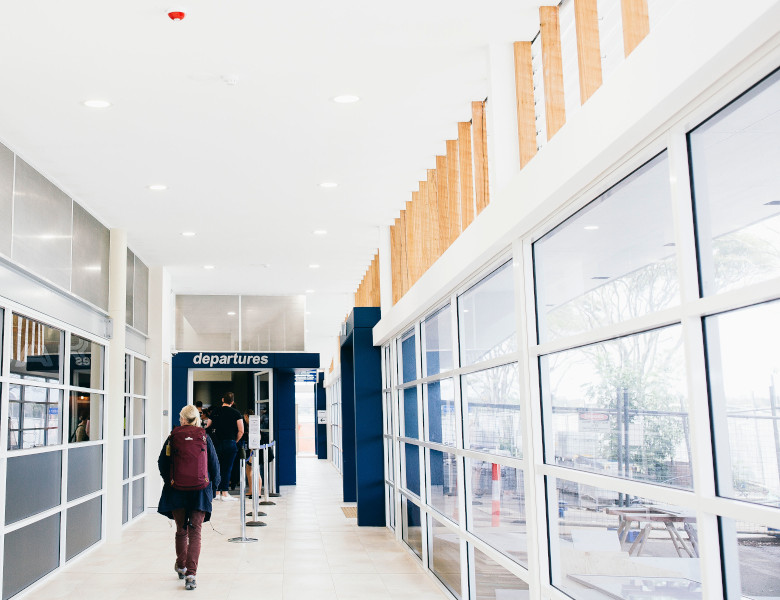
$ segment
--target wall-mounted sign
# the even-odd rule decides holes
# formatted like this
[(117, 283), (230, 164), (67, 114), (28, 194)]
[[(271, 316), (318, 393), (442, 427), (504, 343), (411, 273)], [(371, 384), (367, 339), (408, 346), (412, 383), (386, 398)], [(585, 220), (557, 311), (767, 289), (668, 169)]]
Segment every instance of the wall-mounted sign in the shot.
[(581, 412), (579, 415), (579, 432), (608, 433), (611, 431), (611, 426), (608, 413), (600, 412)]
[(270, 363), (268, 355), (262, 354), (230, 353), (207, 353), (201, 352), (196, 354), (192, 358), (192, 364), (197, 366), (210, 367), (239, 367), (266, 366)]
[(317, 413), (317, 423), (320, 424), (327, 424), (327, 411), (325, 410), (318, 410)]
[(260, 415), (249, 415), (248, 434), (248, 445), (249, 449), (258, 449), (261, 444), (261, 430)]

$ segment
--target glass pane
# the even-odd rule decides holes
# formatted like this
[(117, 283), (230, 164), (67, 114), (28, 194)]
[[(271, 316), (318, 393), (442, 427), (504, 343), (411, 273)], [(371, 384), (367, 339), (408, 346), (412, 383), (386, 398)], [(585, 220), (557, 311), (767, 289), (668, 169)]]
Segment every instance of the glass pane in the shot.
[(451, 446), (456, 446), (456, 420), (454, 390), (454, 384), (452, 379), (447, 379), (425, 385), (428, 405), (428, 440)]
[(549, 522), (549, 537), (552, 581), (554, 585), (575, 599), (592, 599), (594, 589), (609, 598), (675, 598), (702, 599), (697, 528), (694, 512), (675, 505), (656, 503), (639, 497), (585, 485), (562, 479), (547, 478)]
[(17, 156), (15, 172), (13, 218), (13, 240), (12, 257), (14, 262), (21, 265), (66, 290), (70, 290), (71, 270), (72, 202), (70, 198), (25, 162)]
[(718, 491), (721, 495), (772, 506), (780, 506), (780, 409), (779, 405), (780, 359), (777, 342), (780, 337), (780, 302), (776, 301), (706, 318), (705, 323), (709, 379), (718, 471)]
[(77, 387), (103, 389), (103, 367), (104, 347), (101, 345), (76, 335), (71, 334), (70, 361), (70, 384)]
[(419, 447), (411, 444), (402, 444), (404, 450), (405, 484), (407, 489), (418, 496), (420, 496), (420, 478), (419, 455)]
[(67, 499), (71, 501), (99, 490), (102, 486), (103, 454), (103, 449), (101, 445), (94, 445), (85, 447), (71, 448), (68, 452), (68, 480)]
[(463, 294), (458, 297), (458, 312), (461, 364), (464, 366), (508, 354), (517, 350), (516, 322), (514, 308), (514, 291), (513, 272), (510, 261), (492, 273)]
[(145, 400), (141, 398), (133, 398), (133, 435), (143, 435), (145, 432)]
[(546, 461), (567, 467), (677, 487), (692, 489), (691, 458), (686, 378), (681, 326), (677, 325), (541, 357), (540, 364), (546, 443)]
[(10, 258), (12, 246), (13, 196), (14, 170), (14, 156), (13, 152), (0, 143), (0, 254)]
[[(306, 299), (304, 295), (277, 296), (253, 296), (241, 295), (241, 349), (245, 351), (304, 351), (304, 318)], [(236, 321), (236, 316), (227, 317)]]
[(147, 266), (136, 256), (133, 283), (133, 327), (144, 334), (148, 333), (148, 305), (149, 271)]
[(133, 326), (133, 296), (134, 286), (135, 262), (135, 256), (128, 248), (127, 252), (126, 265), (127, 270), (126, 273), (126, 324), (132, 326)]
[(415, 348), (416, 344), (414, 330), (409, 330), (401, 339), (398, 346), (399, 362), (401, 370), (401, 378), (403, 383), (411, 382), (417, 379), (416, 356)]
[(11, 375), (20, 378), (40, 381), (55, 382), (61, 382), (60, 356), (62, 341), (62, 331), (14, 313), (13, 318), (11, 369)]
[(726, 596), (729, 600), (741, 600), (745, 598), (760, 599), (780, 598), (780, 573), (777, 568), (778, 560), (778, 546), (780, 546), (780, 530), (750, 522), (720, 518), (724, 560)]
[(668, 158), (664, 152), (635, 172), (535, 243), (533, 247), (539, 341), (543, 342), (622, 322), (678, 304), (679, 298)]
[(239, 339), (239, 296), (212, 296), (176, 295), (176, 348), (183, 351), (237, 351)]
[(403, 396), (403, 405), (404, 425), (403, 436), (411, 438), (419, 438), (419, 406), (416, 386), (402, 390)]
[(502, 600), (506, 598), (514, 598), (523, 599), (529, 597), (528, 585), (471, 544), (469, 544), (469, 550), (473, 551), (475, 579), (475, 600)]
[(131, 409), (130, 411), (131, 398), (128, 396), (124, 396), (124, 421), (123, 432), (125, 437), (131, 435), (131, 425), (130, 421)]
[(93, 545), (101, 539), (102, 497), (97, 497), (75, 506), (67, 510), (66, 539), (66, 560), (69, 560)]
[(780, 70), (776, 72), (719, 112), (689, 134), (690, 160), (695, 200), (702, 289), (704, 295), (710, 295), (780, 276), (780, 200), (776, 192), (780, 186), (780, 117), (777, 107), (780, 103)]
[(108, 310), (109, 270), (109, 250), (110, 240), (109, 230), (77, 203), (73, 201), (72, 292), (103, 310)]
[(61, 500), (62, 453), (58, 451), (13, 456), (7, 459), (5, 519), (7, 524), (13, 523), (59, 505)]
[(62, 390), (14, 384), (9, 384), (9, 433), (8, 450), (53, 445), (61, 444), (61, 426), (60, 422), (63, 394)]
[(468, 528), (472, 533), (522, 565), (528, 567), (528, 552), (523, 470), (485, 461), (466, 458), (466, 476), (469, 480), (471, 488), (471, 497), (467, 508), (469, 513)]
[(132, 471), (133, 477), (145, 473), (145, 439), (133, 439), (133, 466)]
[(70, 395), (70, 415), (69, 442), (75, 443), (98, 440), (102, 439), (103, 394), (79, 392), (72, 391)]
[(505, 456), (522, 457), (522, 429), (518, 367), (515, 363), (465, 375), (461, 379), (461, 391), (467, 420), (466, 447), (477, 450)]
[(130, 477), (130, 446), (131, 440), (123, 440), (123, 479), (125, 480)]
[(452, 531), (435, 519), (429, 517), (429, 560), (431, 569), (456, 598), (460, 598), (461, 580), (460, 553), (460, 545), (458, 533)]
[(131, 393), (131, 369), (132, 357), (126, 354), (125, 357), (125, 372), (124, 370), (125, 378), (125, 393)]
[(3, 599), (8, 599), (16, 594), (58, 567), (60, 560), (60, 543), (61, 515), (57, 513), (44, 519), (5, 534), (5, 550), (3, 558)]
[(132, 518), (134, 518), (141, 514), (144, 510), (144, 496), (145, 478), (141, 478), (132, 482)]
[(418, 556), (422, 557), (421, 511), (418, 506), (409, 501), (406, 497), (402, 496), (402, 505), (403, 519), (402, 538)]
[(123, 500), (122, 511), (122, 523), (124, 524), (128, 522), (129, 508), (129, 491), (130, 485), (129, 483), (125, 483), (122, 488), (122, 496)]
[(133, 388), (132, 393), (138, 395), (146, 395), (146, 362), (138, 358), (134, 358), (133, 377)]
[(422, 329), (423, 333), (423, 347), (424, 371), (426, 377), (450, 370), (454, 367), (453, 359), (452, 324), (451, 309), (448, 305), (424, 321)]
[(428, 474), (430, 479), (430, 491), (429, 504), (438, 510), (441, 514), (455, 522), (459, 522), (459, 496), (457, 480), (457, 455), (432, 449), (428, 451), (430, 465)]

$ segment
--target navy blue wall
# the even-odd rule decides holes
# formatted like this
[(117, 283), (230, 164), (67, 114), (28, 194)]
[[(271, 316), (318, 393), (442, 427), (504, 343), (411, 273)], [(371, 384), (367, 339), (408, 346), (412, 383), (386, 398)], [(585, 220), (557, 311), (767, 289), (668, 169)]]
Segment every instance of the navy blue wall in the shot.
[(318, 424), (318, 417), (319, 411), (327, 410), (326, 393), (324, 386), (324, 373), (319, 373), (317, 382), (315, 386), (315, 442), (316, 452), (319, 459), (327, 459), (327, 423), (323, 424)]
[(341, 370), (341, 412), (342, 438), (341, 442), (343, 498), (345, 502), (357, 502), (357, 486), (355, 431), (355, 405), (354, 382), (353, 347), (353, 334), (341, 338), (340, 366)]

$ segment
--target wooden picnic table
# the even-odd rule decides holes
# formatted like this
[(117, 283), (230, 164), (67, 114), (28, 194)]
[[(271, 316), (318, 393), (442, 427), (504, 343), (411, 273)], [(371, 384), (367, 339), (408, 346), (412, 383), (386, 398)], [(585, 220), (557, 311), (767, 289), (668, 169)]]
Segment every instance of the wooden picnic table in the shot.
[[(698, 557), (698, 541), (695, 526), (696, 520), (694, 516), (653, 507), (615, 507), (606, 509), (606, 514), (619, 516), (618, 534), (621, 545), (626, 543), (632, 523), (636, 522), (640, 532), (629, 549), (629, 556), (641, 556), (642, 551), (655, 523), (662, 524), (669, 535), (679, 557), (683, 557), (683, 552), (690, 558)], [(677, 523), (682, 523), (688, 539), (684, 539), (677, 528)], [(643, 528), (642, 523), (646, 523)]]

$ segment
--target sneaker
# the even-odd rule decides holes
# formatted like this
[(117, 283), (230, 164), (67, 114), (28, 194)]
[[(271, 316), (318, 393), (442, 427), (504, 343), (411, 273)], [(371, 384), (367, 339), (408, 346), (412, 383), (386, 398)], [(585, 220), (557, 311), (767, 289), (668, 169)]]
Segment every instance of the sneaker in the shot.
[(186, 569), (187, 571), (186, 567), (180, 568), (178, 567), (176, 562), (175, 561), (174, 568), (175, 570), (178, 575), (179, 579), (184, 579), (185, 577)]
[(185, 579), (185, 589), (188, 590), (194, 590), (197, 586), (196, 582), (195, 577), (194, 575), (187, 575)]
[(240, 499), (230, 496), (223, 496), (222, 499), (222, 501), (230, 502), (237, 501)]

